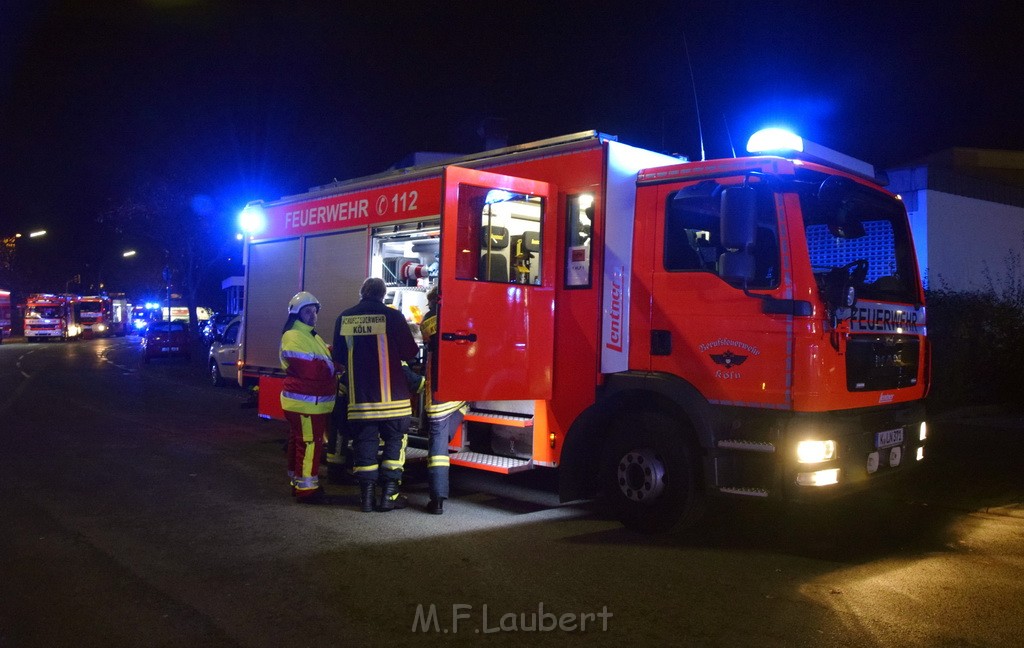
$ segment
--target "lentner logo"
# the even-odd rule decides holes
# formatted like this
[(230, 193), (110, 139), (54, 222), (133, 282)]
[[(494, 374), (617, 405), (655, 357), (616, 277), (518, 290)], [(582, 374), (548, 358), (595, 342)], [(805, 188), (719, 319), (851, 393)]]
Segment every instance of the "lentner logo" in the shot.
[(610, 302), (608, 313), (609, 326), (608, 331), (608, 340), (605, 345), (610, 350), (621, 353), (623, 349), (623, 330), (622, 326), (623, 310), (623, 273), (621, 267), (615, 269), (612, 276)]

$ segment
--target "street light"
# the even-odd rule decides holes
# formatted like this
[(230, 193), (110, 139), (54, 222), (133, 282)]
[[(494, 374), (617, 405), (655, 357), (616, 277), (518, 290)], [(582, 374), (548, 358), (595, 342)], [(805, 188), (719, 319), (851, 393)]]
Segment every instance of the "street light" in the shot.
[(165, 266), (162, 271), (162, 276), (166, 284), (167, 306), (167, 321), (171, 322), (171, 284), (172, 272), (170, 266)]
[(128, 250), (123, 252), (122, 257), (127, 258), (132, 257), (136, 255), (136, 251), (134, 250)]

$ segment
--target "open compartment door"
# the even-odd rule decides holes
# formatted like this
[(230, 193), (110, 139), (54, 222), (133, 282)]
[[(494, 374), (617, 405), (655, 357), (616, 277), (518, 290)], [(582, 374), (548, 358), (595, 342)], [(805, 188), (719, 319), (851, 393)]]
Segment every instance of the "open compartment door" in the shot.
[(555, 245), (554, 188), (548, 183), (451, 166), (445, 169), (441, 238), (440, 288), (441, 304), (435, 397), (440, 400), (534, 400), (551, 398), (554, 320)]

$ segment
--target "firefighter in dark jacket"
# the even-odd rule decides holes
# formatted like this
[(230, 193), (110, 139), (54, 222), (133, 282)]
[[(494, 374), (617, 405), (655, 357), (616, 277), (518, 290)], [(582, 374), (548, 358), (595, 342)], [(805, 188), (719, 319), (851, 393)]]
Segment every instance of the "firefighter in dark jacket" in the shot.
[[(405, 498), (399, 494), (399, 483), (403, 473), (408, 428), (412, 412), (411, 396), (401, 362), (414, 360), (420, 350), (403, 315), (383, 303), (387, 288), (382, 279), (372, 277), (365, 280), (360, 290), (360, 303), (340, 314), (335, 325), (333, 356), (347, 367), (348, 425), (353, 438), (353, 472), (359, 481), (362, 511), (388, 511), (405, 506)], [(379, 479), (382, 489), (380, 501), (376, 502), (375, 487)], [(384, 443), (380, 465), (377, 455), (381, 439)]]
[(448, 451), (449, 445), (463, 419), (467, 403), (460, 401), (434, 402), (432, 390), (436, 382), (437, 371), (436, 363), (438, 323), (439, 319), (439, 296), (437, 286), (427, 292), (428, 310), (420, 326), (423, 339), (427, 346), (428, 353), (427, 366), (426, 412), (429, 424), (428, 443), (428, 471), (430, 498), (427, 507), (428, 512), (439, 515), (443, 513), (443, 503), (449, 496), (449, 471), (450, 461)]
[(281, 367), (286, 373), (280, 398), (285, 417), (291, 427), (287, 445), (289, 476), (292, 482), (293, 494), (301, 503), (323, 503), (326, 498), (317, 478), (330, 415), (334, 408), (337, 385), (335, 364), (326, 343), (314, 330), (321, 303), (311, 293), (303, 291), (296, 294), (289, 302), (287, 320), (283, 330), (279, 352)]

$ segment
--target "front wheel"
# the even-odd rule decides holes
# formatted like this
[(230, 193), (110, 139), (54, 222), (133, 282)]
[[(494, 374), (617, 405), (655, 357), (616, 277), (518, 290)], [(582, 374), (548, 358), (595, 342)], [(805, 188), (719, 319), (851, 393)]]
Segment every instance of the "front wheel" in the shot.
[(224, 381), (216, 361), (212, 360), (210, 362), (210, 378), (211, 384), (215, 387), (220, 387), (224, 386)]
[(704, 509), (704, 494), (701, 488), (696, 450), (684, 436), (686, 432), (664, 415), (653, 413), (644, 413), (619, 422), (613, 429), (607, 450), (604, 471), (604, 490), (610, 506), (625, 527), (645, 533), (657, 533), (692, 525), (700, 519)]

